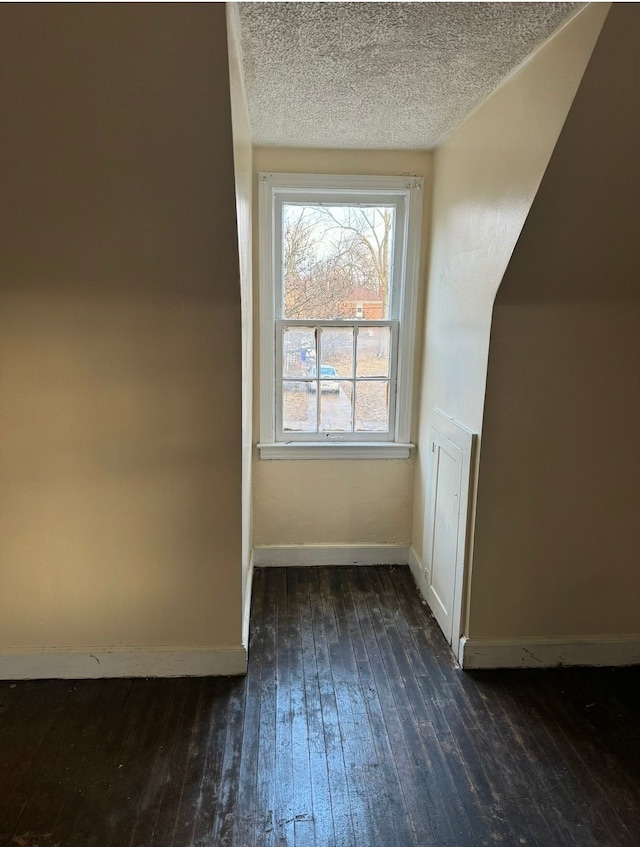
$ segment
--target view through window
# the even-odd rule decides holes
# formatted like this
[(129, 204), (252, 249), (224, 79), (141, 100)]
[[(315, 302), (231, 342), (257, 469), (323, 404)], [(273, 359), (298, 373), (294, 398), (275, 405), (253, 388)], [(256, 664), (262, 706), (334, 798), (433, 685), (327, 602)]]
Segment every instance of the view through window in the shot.
[(390, 424), (392, 324), (389, 320), (389, 300), (391, 291), (395, 211), (394, 206), (334, 205), (284, 203), (282, 207), (283, 273), (282, 300), (282, 428), (284, 432), (325, 433), (388, 432)]

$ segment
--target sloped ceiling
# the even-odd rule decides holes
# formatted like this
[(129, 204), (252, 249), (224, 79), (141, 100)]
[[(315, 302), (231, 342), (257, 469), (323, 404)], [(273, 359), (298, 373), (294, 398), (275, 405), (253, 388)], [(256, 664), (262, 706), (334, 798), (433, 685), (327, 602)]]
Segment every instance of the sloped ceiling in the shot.
[(276, 146), (431, 149), (450, 135), (475, 106), (487, 97), (514, 68), (583, 4), (561, 3), (320, 3), (238, 3), (243, 67), (254, 144)]

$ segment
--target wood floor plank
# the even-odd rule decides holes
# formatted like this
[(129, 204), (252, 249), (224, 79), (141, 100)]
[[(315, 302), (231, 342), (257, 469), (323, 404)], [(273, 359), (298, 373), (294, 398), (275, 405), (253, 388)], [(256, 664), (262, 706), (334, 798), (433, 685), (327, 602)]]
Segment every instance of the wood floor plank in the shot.
[(330, 574), (330, 585), (339, 636), (347, 652), (349, 673), (359, 686), (371, 732), (374, 761), (368, 778), (371, 794), (377, 798), (373, 808), (379, 840), (389, 844), (405, 844), (414, 839), (415, 834), (412, 830), (392, 749), (389, 740), (377, 689), (369, 665), (366, 647), (355, 606), (349, 587), (354, 575), (352, 568), (337, 568)]
[(275, 672), (276, 687), (275, 692), (276, 730), (275, 741), (274, 824), (277, 844), (295, 844), (295, 819), (297, 812), (295, 808), (293, 787), (294, 755), (292, 731), (293, 727), (293, 707), (295, 682), (292, 678), (291, 668), (293, 647), (289, 613), (287, 575), (287, 569), (278, 569), (274, 572), (273, 591), (276, 604), (275, 624), (276, 628)]
[[(313, 818), (313, 843), (319, 845), (335, 845), (335, 836), (331, 796), (328, 773), (323, 720), (313, 630), (310, 624), (312, 617), (309, 592), (308, 570), (292, 569), (291, 588), (298, 614), (297, 622), (300, 641), (300, 660), (304, 686), (304, 701), (309, 759), (309, 776), (311, 787)], [(296, 827), (296, 839), (299, 847), (304, 847), (308, 840), (306, 836), (310, 828)]]
[[(88, 730), (91, 735), (101, 720), (96, 713), (91, 681), (84, 680), (72, 683), (74, 696), (67, 698), (67, 705), (56, 723), (55, 736), (47, 747), (47, 755), (40, 758), (36, 782), (30, 792), (19, 819), (16, 823), (12, 841), (18, 843), (29, 832), (29, 837), (43, 838), (55, 829), (58, 822), (70, 809), (75, 798), (75, 779), (83, 757), (83, 734)], [(105, 699), (109, 698), (109, 692), (105, 690)]]
[(321, 569), (309, 569), (308, 577), (311, 612), (311, 623), (315, 647), (315, 658), (324, 732), (325, 756), (327, 767), (336, 847), (354, 847), (358, 844), (356, 834), (362, 839), (360, 814), (353, 815), (349, 794), (347, 771), (348, 767), (344, 753), (338, 715), (337, 701), (329, 655), (329, 647), (324, 622), (324, 614), (318, 574)]
[[(164, 734), (165, 741), (162, 746), (164, 755), (161, 760), (156, 762), (155, 773), (150, 776), (155, 779), (157, 786), (153, 800), (149, 805), (155, 808), (155, 813), (151, 812), (147, 818), (147, 836), (143, 836), (143, 831), (140, 826), (132, 840), (134, 844), (138, 841), (150, 843), (154, 847), (171, 847), (181, 816), (181, 805), (192, 743), (194, 726), (198, 725), (201, 705), (200, 698), (200, 690), (196, 680), (180, 679), (176, 681), (172, 703), (175, 716), (173, 721), (169, 715), (167, 730)], [(184, 834), (184, 828), (180, 825), (180, 829)]]
[(432, 615), (427, 611), (406, 567), (376, 567), (255, 569), (247, 677), (227, 678), (0, 682), (0, 847), (333, 847), (638, 847), (640, 843), (640, 668), (461, 672)]
[[(249, 644), (249, 667), (244, 686), (244, 709), (238, 782), (238, 800), (234, 814), (233, 839), (232, 844), (255, 846), (258, 821), (258, 758), (262, 672), (265, 626), (267, 613), (266, 600), (266, 584), (267, 576), (264, 569), (258, 569), (254, 572), (251, 622)], [(194, 842), (193, 846), (200, 844), (205, 842)]]
[(240, 777), (240, 760), (242, 752), (242, 730), (244, 722), (245, 686), (241, 680), (229, 679), (226, 693), (228, 705), (226, 712), (226, 720), (227, 728), (216, 808), (216, 824), (213, 831), (213, 843), (222, 847), (231, 847), (234, 843), (235, 815)]
[[(91, 773), (100, 764), (103, 739), (110, 729), (112, 717), (125, 699), (129, 686), (127, 680), (84, 680), (74, 683), (74, 695), (65, 711), (65, 723), (57, 727), (58, 746), (53, 748), (54, 754), (51, 762), (39, 772), (39, 789), (32, 796), (23, 817), (29, 822), (29, 831), (31, 839), (38, 833), (55, 832), (61, 843), (67, 843), (75, 833), (75, 825), (79, 809), (85, 806), (89, 797), (88, 786)], [(102, 709), (96, 709), (96, 691), (99, 687)], [(56, 786), (55, 791), (51, 791), (51, 786)], [(14, 840), (21, 834), (16, 833)]]
[(336, 705), (337, 730), (344, 759), (351, 815), (358, 838), (379, 844), (379, 828), (374, 808), (375, 798), (371, 796), (368, 787), (369, 774), (375, 766), (375, 753), (373, 745), (373, 738), (361, 692), (355, 682), (356, 671), (353, 656), (348, 645), (340, 638), (330, 586), (330, 572), (326, 569), (319, 569), (318, 577), (322, 614), (328, 649), (328, 659)]
[(123, 736), (122, 727), (129, 727), (129, 721), (137, 712), (137, 699), (132, 695), (133, 681), (126, 679), (108, 681), (114, 685), (118, 696), (110, 705), (105, 698), (106, 688), (101, 681), (93, 681), (96, 711), (104, 717), (93, 747), (87, 753), (82, 773), (78, 773), (78, 787), (73, 814), (68, 817), (64, 826), (56, 829), (56, 836), (65, 847), (78, 847), (101, 843), (108, 838), (109, 826), (109, 788), (111, 776), (120, 755), (120, 740)]
[[(635, 825), (636, 834), (632, 833), (618, 813), (616, 801), (610, 802), (604, 785), (615, 776), (609, 772), (609, 780), (593, 779), (592, 774), (593, 760), (589, 735), (586, 726), (575, 726), (571, 705), (562, 695), (558, 685), (558, 678), (548, 673), (539, 678), (539, 674), (529, 672), (523, 679), (524, 694), (537, 705), (542, 715), (554, 715), (554, 722), (544, 721), (540, 739), (547, 747), (550, 755), (560, 764), (558, 770), (558, 782), (567, 798), (565, 819), (573, 823), (573, 832), (577, 834), (576, 843), (609, 844), (614, 839), (617, 844), (628, 847), (638, 843), (637, 834), (640, 830)], [(605, 750), (595, 754), (597, 768), (604, 774), (608, 769)], [(512, 692), (508, 691), (501, 700), (505, 705), (511, 702)], [(582, 802), (586, 791), (589, 796), (589, 803)], [(575, 692), (570, 695), (571, 701), (576, 696)], [(611, 835), (612, 827), (615, 834)]]
[[(133, 836), (141, 826), (146, 836), (150, 825), (149, 819), (154, 815), (155, 809), (150, 810), (149, 805), (156, 799), (159, 783), (157, 778), (165, 758), (164, 746), (171, 728), (170, 721), (178, 715), (174, 700), (175, 679), (162, 679), (148, 700), (149, 688), (142, 685), (143, 680), (135, 680), (131, 689), (141, 688), (141, 700), (146, 704), (146, 708), (138, 710), (130, 724), (128, 733), (121, 746), (115, 761), (111, 762), (110, 782), (107, 794), (107, 813), (110, 831), (108, 837), (101, 839), (103, 847), (120, 847), (124, 844), (134, 844)], [(150, 842), (139, 838), (137, 844)]]
[(284, 571), (278, 569), (267, 575), (266, 580), (263, 613), (263, 646), (260, 694), (260, 712), (257, 766), (258, 779), (257, 786), (257, 819), (255, 831), (255, 847), (275, 847), (277, 834), (276, 809), (277, 788), (276, 783), (276, 747), (277, 717), (276, 700), (277, 690), (276, 645), (277, 641), (276, 620), (278, 604), (277, 591), (281, 589)]
[(172, 762), (172, 770), (174, 774), (174, 787), (171, 799), (172, 811), (168, 811), (166, 803), (164, 811), (165, 823), (157, 822), (158, 841), (164, 842), (171, 847), (177, 844), (188, 844), (193, 830), (194, 814), (194, 804), (196, 777), (199, 771), (199, 752), (204, 734), (207, 691), (206, 679), (199, 678), (190, 681), (189, 690), (189, 698), (185, 708), (181, 743), (176, 746), (176, 761)]
[(395, 679), (397, 692), (396, 706), (402, 714), (406, 726), (412, 733), (412, 745), (420, 749), (428, 780), (433, 790), (432, 800), (438, 816), (431, 823), (439, 844), (475, 846), (485, 843), (485, 834), (480, 822), (469, 807), (469, 801), (474, 798), (460, 796), (449, 768), (448, 755), (452, 745), (451, 733), (447, 730), (439, 735), (433, 723), (399, 638), (391, 610), (387, 604), (386, 598), (380, 598), (380, 581), (374, 568), (361, 576), (369, 582), (367, 599), (378, 642), (382, 652), (387, 673)]
[[(528, 672), (524, 670), (523, 675), (507, 672), (492, 675), (501, 696), (491, 699), (491, 712), (511, 753), (507, 775), (515, 782), (516, 774), (520, 775), (520, 790), (525, 798), (532, 816), (538, 820), (544, 815), (554, 838), (560, 838), (567, 844), (583, 844), (583, 813), (573, 800), (567, 785), (565, 764), (555, 754), (547, 739), (547, 728), (543, 722), (535, 722), (529, 708), (525, 713), (511, 697), (514, 688), (518, 688), (525, 680)], [(555, 794), (556, 802), (549, 806), (547, 800), (550, 790)], [(531, 699), (525, 704), (530, 707)], [(490, 684), (491, 676), (486, 682)]]
[[(0, 732), (4, 735), (10, 733), (21, 726), (25, 709), (36, 700), (35, 691), (38, 683), (32, 682), (30, 687), (25, 683), (19, 685), (15, 682), (7, 680), (0, 680)], [(0, 762), (0, 776), (6, 769), (6, 763)]]
[(217, 819), (217, 793), (219, 789), (227, 728), (226, 723), (226, 679), (214, 678), (203, 681), (201, 690), (202, 704), (195, 730), (195, 739), (191, 742), (195, 747), (193, 754), (195, 772), (187, 778), (183, 791), (181, 806), (181, 817), (184, 823), (177, 826), (173, 845), (189, 847), (202, 847), (211, 843), (211, 835)]
[(536, 805), (531, 802), (531, 774), (522, 771), (522, 750), (518, 745), (518, 738), (499, 730), (499, 722), (495, 721), (486, 709), (484, 702), (477, 694), (476, 687), (463, 685), (457, 691), (457, 696), (452, 697), (447, 707), (447, 720), (461, 752), (464, 765), (479, 786), (484, 802), (488, 828), (493, 832), (496, 842), (501, 831), (503, 840), (516, 844), (543, 846), (553, 842), (554, 836), (546, 815), (540, 815)]
[(3, 764), (0, 770), (1, 780), (0, 784), (2, 801), (0, 805), (0, 844), (11, 839), (16, 825), (31, 794), (37, 784), (43, 766), (50, 754), (50, 746), (55, 744), (57, 722), (61, 719), (73, 687), (73, 683), (60, 681), (34, 682), (28, 681), (24, 683), (12, 683), (28, 690), (20, 704), (22, 720), (16, 721), (2, 736), (3, 751), (0, 760)]
[(166, 685), (152, 688), (142, 680), (134, 680), (130, 685), (118, 722), (113, 726), (106, 744), (102, 748), (100, 763), (87, 795), (88, 803), (80, 810), (83, 814), (79, 824), (77, 842), (97, 847), (117, 843), (126, 843), (135, 825), (136, 815), (144, 783), (144, 765), (154, 746), (152, 739), (154, 726), (157, 714), (165, 710), (164, 693), (168, 690)]
[[(578, 670), (571, 678), (572, 696), (565, 701), (565, 714), (568, 722), (565, 736), (570, 735), (572, 747), (590, 773), (596, 768), (606, 770), (607, 779), (599, 781), (599, 787), (612, 807), (625, 807), (640, 827), (640, 808), (637, 803), (634, 809), (628, 802), (640, 776), (640, 757), (634, 756), (633, 752), (640, 739), (640, 685), (627, 691), (619, 685), (628, 675), (628, 668), (606, 669), (599, 668)], [(604, 750), (598, 743), (598, 739), (605, 732), (610, 742)], [(608, 708), (602, 709), (602, 701), (608, 703)]]
[[(408, 568), (396, 567), (378, 575), (383, 584), (388, 584), (396, 597), (398, 605), (403, 613), (396, 616), (396, 624), (400, 629), (401, 634), (413, 645), (418, 668), (422, 666), (426, 675), (434, 677), (434, 683), (449, 683), (457, 667), (454, 657), (424, 599), (420, 594)], [(416, 675), (421, 675), (417, 668)]]
[(344, 586), (344, 590), (350, 590), (366, 651), (366, 662), (359, 662), (360, 675), (365, 686), (370, 675), (371, 685), (375, 685), (392, 757), (399, 777), (405, 805), (413, 830), (415, 843), (423, 844), (436, 844), (435, 837), (431, 826), (430, 807), (430, 797), (425, 788), (426, 781), (423, 770), (415, 767), (415, 760), (411, 752), (404, 728), (396, 707), (391, 683), (385, 669), (366, 602), (358, 580), (351, 578)]
[(289, 641), (290, 693), (292, 759), (292, 786), (294, 821), (294, 842), (300, 847), (315, 847), (315, 831), (313, 793), (310, 754), (310, 731), (307, 717), (305, 677), (302, 650), (300, 611), (300, 597), (298, 588), (299, 570), (291, 568), (287, 572), (287, 636)]

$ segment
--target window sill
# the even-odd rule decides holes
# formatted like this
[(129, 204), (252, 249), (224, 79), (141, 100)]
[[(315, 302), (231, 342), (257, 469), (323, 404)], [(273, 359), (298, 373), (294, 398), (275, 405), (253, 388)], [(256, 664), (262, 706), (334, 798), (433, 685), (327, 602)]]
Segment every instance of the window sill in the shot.
[(279, 460), (356, 459), (408, 459), (415, 445), (408, 443), (376, 442), (290, 442), (286, 443), (258, 443), (260, 459), (265, 460)]

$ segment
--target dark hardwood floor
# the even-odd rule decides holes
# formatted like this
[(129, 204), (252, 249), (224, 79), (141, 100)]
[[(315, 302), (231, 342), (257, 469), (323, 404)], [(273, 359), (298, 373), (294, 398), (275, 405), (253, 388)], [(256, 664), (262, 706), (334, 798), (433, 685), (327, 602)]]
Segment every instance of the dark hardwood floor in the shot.
[(557, 847), (639, 847), (640, 835), (640, 668), (462, 673), (455, 665), (406, 568), (260, 569), (255, 573), (249, 672), (246, 678), (0, 682), (0, 845), (15, 847), (314, 847), (478, 847), (482, 845)]

